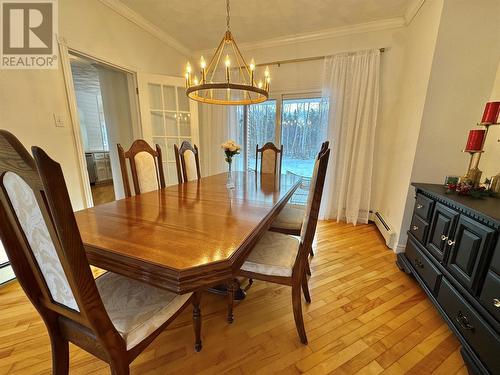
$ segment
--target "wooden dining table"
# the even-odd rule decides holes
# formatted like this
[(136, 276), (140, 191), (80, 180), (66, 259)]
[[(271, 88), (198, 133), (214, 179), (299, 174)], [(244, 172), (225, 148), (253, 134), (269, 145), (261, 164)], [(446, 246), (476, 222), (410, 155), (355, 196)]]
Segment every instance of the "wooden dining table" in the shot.
[(232, 279), (254, 246), (300, 185), (301, 179), (294, 175), (278, 175), (249, 172), (233, 172), (235, 189), (226, 188), (227, 173), (223, 173), (119, 200), (76, 212), (75, 215), (89, 261), (92, 265), (181, 294), (222, 283)]

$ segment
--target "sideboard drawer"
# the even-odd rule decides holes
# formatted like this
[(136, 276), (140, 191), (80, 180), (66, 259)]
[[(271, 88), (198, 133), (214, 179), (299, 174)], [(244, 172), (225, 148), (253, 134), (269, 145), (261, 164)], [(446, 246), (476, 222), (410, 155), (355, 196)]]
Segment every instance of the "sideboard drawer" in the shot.
[(480, 297), (480, 300), (483, 306), (500, 322), (500, 277), (494, 271), (490, 270), (487, 274), (482, 290)]
[(425, 242), (428, 228), (428, 223), (425, 221), (419, 216), (414, 214), (412, 220), (410, 227), (410, 233), (412, 233), (414, 237), (418, 240), (425, 246)]
[(417, 194), (414, 209), (414, 213), (419, 215), (422, 218), (427, 221), (430, 219), (434, 202), (433, 200), (420, 194)]
[(424, 281), (428, 288), (435, 294), (439, 286), (442, 274), (432, 263), (423, 252), (419, 249), (417, 244), (410, 238), (408, 241), (405, 252), (406, 257), (407, 257), (418, 274)]
[(439, 291), (437, 299), (441, 306), (455, 326), (466, 339), (467, 341), (474, 349), (483, 362), (492, 374), (500, 374), (500, 357), (499, 353), (500, 343), (500, 339), (493, 329), (476, 313), (468, 303), (449, 283), (446, 279), (443, 279)]

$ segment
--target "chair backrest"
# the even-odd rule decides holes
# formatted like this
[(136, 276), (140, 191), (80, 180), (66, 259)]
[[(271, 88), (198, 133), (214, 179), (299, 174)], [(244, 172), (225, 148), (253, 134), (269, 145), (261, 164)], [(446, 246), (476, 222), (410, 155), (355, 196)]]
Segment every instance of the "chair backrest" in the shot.
[(305, 211), (305, 216), (300, 235), (301, 239), (301, 248), (298, 255), (296, 263), (296, 267), (298, 267), (301, 261), (306, 261), (314, 239), (318, 218), (328, 163), (330, 153), (330, 149), (328, 147), (329, 142), (324, 142), (315, 161), (312, 178), (311, 178), (310, 189)]
[[(256, 163), (255, 170), (257, 171), (259, 156), (259, 152), (261, 155), (261, 164), (260, 173), (267, 173), (280, 174), (283, 154), (283, 144), (279, 149), (271, 142), (267, 142), (261, 149), (257, 143), (256, 148)], [(278, 161), (278, 156), (279, 158), (279, 164)]]
[(131, 192), (126, 163), (126, 159), (129, 159), (131, 173), (134, 187), (134, 191), (136, 195), (160, 189), (165, 187), (165, 181), (162, 160), (161, 148), (157, 144), (155, 151), (145, 140), (139, 139), (134, 141), (129, 150), (126, 152), (120, 144), (117, 145), (124, 188), (126, 197), (131, 197)]
[(199, 179), (201, 179), (200, 165), (199, 160), (199, 151), (196, 145), (191, 145), (191, 143), (187, 141), (183, 141), (179, 147), (174, 143), (174, 150), (176, 162), (178, 180), (179, 184), (181, 183)]
[(59, 315), (90, 329), (98, 337), (106, 336), (116, 345), (125, 345), (124, 341), (114, 327), (106, 312), (98, 291), (85, 253), (72, 208), (60, 165), (51, 159), (39, 148), (33, 148), (35, 160), (11, 133), (0, 130), (0, 236), (18, 281), (47, 324), (57, 324)]

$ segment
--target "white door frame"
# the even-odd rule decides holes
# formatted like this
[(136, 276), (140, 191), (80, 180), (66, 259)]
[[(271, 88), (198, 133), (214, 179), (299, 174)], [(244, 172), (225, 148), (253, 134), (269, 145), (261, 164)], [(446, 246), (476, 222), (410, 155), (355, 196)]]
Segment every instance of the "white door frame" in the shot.
[(70, 46), (63, 37), (58, 39), (61, 64), (63, 73), (70, 116), (77, 154), (78, 166), (80, 170), (81, 182), (81, 187), (83, 191), (85, 209), (94, 206), (86, 162), (83, 142), (81, 132), (81, 126), (79, 118), (76, 97), (70, 63), (70, 51), (83, 56), (109, 67), (128, 73), (128, 84), (133, 131), (134, 139), (142, 138), (142, 127), (140, 121), (139, 105), (137, 94), (137, 72), (129, 68), (108, 61), (92, 54)]

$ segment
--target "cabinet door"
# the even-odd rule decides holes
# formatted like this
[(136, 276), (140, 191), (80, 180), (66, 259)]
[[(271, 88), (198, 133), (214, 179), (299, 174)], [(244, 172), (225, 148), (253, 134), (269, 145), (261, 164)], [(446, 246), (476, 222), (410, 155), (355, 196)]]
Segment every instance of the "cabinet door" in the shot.
[(429, 239), (426, 247), (435, 258), (442, 263), (445, 261), (445, 251), (448, 247), (447, 242), (455, 227), (459, 214), (455, 211), (439, 203), (437, 203), (431, 222), (428, 239)]
[(488, 254), (491, 250), (494, 230), (472, 220), (464, 215), (460, 215), (457, 226), (456, 232), (453, 240), (448, 240), (448, 244), (451, 246), (450, 253), (447, 264), (449, 270), (461, 284), (476, 294), (481, 275), (485, 270)]

